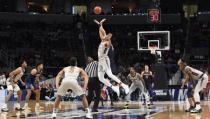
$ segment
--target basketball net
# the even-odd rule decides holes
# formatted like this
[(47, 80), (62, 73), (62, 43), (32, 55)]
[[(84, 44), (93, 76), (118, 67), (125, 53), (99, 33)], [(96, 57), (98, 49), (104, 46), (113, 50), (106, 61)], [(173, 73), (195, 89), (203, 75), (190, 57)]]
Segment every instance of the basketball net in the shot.
[(157, 49), (159, 48), (155, 46), (151, 46), (149, 47), (148, 47), (150, 51), (151, 54), (155, 54)]

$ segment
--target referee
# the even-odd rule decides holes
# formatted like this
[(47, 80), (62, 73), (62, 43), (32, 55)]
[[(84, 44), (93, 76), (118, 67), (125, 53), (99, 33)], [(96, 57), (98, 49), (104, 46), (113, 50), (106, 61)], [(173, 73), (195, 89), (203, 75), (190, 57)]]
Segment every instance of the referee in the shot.
[(101, 84), (98, 78), (98, 62), (93, 60), (91, 57), (88, 57), (87, 60), (87, 65), (85, 69), (86, 74), (87, 73), (89, 77), (88, 88), (88, 104), (90, 105), (92, 100), (94, 99), (95, 96), (94, 106), (93, 104), (92, 112), (98, 112), (98, 107), (100, 99), (100, 84)]

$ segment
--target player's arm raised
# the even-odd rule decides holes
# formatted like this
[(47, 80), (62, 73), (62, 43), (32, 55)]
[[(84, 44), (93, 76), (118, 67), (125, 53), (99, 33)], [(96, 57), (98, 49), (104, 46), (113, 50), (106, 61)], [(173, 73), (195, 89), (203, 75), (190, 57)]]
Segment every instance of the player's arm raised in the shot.
[(106, 19), (103, 19), (99, 22), (96, 20), (93, 21), (98, 25), (99, 25), (99, 35), (101, 40), (104, 40), (106, 36), (106, 32), (103, 27), (103, 21), (104, 23)]
[(62, 77), (63, 79), (64, 74), (64, 70), (61, 70), (57, 75), (55, 79), (56, 81), (56, 86), (57, 90), (59, 87), (59, 83), (61, 79)]
[(101, 40), (104, 40), (106, 36), (106, 33), (102, 25), (99, 27), (99, 35)]
[(86, 91), (89, 79), (89, 78), (86, 72), (82, 69), (80, 69), (80, 74), (84, 81), (84, 85), (83, 90)]

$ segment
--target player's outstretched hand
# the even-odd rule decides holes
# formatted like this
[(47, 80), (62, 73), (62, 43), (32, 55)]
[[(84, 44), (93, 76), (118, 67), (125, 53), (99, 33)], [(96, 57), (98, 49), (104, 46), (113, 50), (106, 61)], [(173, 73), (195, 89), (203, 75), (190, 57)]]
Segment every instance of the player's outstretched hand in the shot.
[(94, 22), (98, 25), (100, 25), (100, 22), (95, 19), (94, 18)]
[(105, 18), (100, 21), (100, 25), (101, 25), (107, 20)]

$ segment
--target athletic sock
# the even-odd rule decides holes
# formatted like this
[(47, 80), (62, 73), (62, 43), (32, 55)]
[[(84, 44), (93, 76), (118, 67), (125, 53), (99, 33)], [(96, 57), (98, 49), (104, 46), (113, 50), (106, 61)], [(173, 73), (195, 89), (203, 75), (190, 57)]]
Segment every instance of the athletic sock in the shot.
[(53, 113), (57, 113), (58, 111), (58, 109), (57, 108), (53, 108)]
[(89, 113), (90, 113), (90, 109), (88, 108), (86, 108), (86, 112)]

